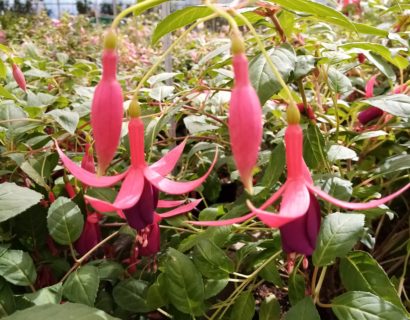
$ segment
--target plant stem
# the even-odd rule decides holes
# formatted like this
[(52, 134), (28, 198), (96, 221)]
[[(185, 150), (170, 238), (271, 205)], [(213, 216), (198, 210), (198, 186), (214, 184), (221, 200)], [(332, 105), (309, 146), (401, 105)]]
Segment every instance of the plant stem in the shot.
[(257, 43), (258, 47), (262, 53), (271, 69), (277, 80), (279, 82), (283, 89), (289, 101), (289, 105), (296, 108), (296, 105), (291, 92), (289, 88), (283, 79), (280, 73), (275, 65), (271, 59), (269, 55), (265, 49), (263, 44), (258, 34), (253, 26), (247, 18), (240, 13), (236, 11), (234, 11), (235, 15), (243, 21), (249, 29), (255, 38), (255, 39)]
[[(403, 272), (400, 278), (398, 289), (398, 296), (400, 297), (404, 287), (404, 282), (406, 278), (407, 267), (409, 258), (410, 258), (410, 250), (407, 250), (407, 254), (405, 259), (404, 262), (403, 268)], [(409, 246), (409, 242), (408, 242), (407, 247)]]
[(200, 19), (195, 23), (185, 30), (169, 47), (158, 59), (144, 75), (138, 84), (135, 90), (134, 89), (133, 99), (136, 101), (140, 90), (144, 84), (148, 79), (154, 72), (163, 61), (167, 55), (171, 53), (171, 52), (181, 41), (183, 39), (198, 25), (208, 20), (215, 18), (218, 15), (214, 14), (207, 17)]
[[(325, 265), (321, 271), (321, 272), (317, 285), (316, 284), (315, 289), (313, 292), (314, 298), (313, 297), (313, 302), (315, 303), (320, 300), (319, 299), (321, 287), (323, 283), (327, 268)], [(315, 268), (316, 270), (316, 267)]]
[(156, 6), (168, 0), (145, 0), (145, 1), (137, 3), (138, 4), (133, 5), (119, 13), (113, 21), (111, 26), (114, 30), (115, 29), (123, 18), (137, 10), (144, 11), (149, 8), (152, 7)]
[(85, 254), (79, 259), (75, 261), (77, 262), (70, 268), (70, 269), (63, 277), (60, 281), (60, 282), (64, 282), (72, 272), (76, 270), (94, 251), (107, 242), (119, 234), (119, 231), (116, 231), (100, 242), (92, 248)]

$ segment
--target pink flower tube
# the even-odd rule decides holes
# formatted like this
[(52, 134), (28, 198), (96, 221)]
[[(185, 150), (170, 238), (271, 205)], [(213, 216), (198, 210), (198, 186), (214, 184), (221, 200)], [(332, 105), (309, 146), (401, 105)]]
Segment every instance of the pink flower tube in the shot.
[(24, 75), (21, 70), (17, 65), (13, 63), (12, 66), (12, 71), (13, 77), (17, 83), (20, 88), (25, 91), (26, 91), (26, 81)]
[(100, 175), (104, 174), (115, 154), (120, 140), (123, 112), (123, 98), (122, 89), (116, 78), (117, 55), (115, 51), (115, 34), (109, 33), (106, 38), (105, 47), (102, 58), (103, 70), (102, 78), (100, 82), (96, 87), (92, 103), (91, 112), (91, 123), (95, 143), (95, 147), (98, 163), (98, 172)]
[(262, 138), (262, 115), (261, 106), (257, 95), (249, 80), (248, 71), (248, 61), (246, 57), (243, 53), (236, 53), (233, 57), (233, 64), (235, 79), (234, 87), (232, 91), (229, 112), (229, 125), (230, 141), (235, 162), (240, 174), (241, 179), (248, 192), (252, 194), (252, 173), (257, 161), (258, 153)]

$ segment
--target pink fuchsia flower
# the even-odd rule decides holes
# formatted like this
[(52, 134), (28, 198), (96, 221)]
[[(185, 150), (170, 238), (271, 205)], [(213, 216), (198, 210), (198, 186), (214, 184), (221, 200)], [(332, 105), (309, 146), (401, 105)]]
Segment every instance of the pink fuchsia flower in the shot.
[[(384, 111), (374, 106), (372, 106), (359, 113), (358, 118), (359, 122), (363, 125), (365, 125), (371, 121), (381, 117), (384, 113)], [(374, 87), (377, 82), (377, 75), (373, 75), (366, 84), (365, 89), (365, 96), (366, 98), (370, 98), (374, 96)], [(393, 94), (397, 94), (402, 93), (408, 88), (407, 84), (397, 86), (393, 91)]]
[(106, 36), (104, 44), (104, 50), (102, 58), (103, 69), (102, 78), (95, 90), (91, 108), (91, 124), (95, 143), (95, 147), (98, 163), (98, 171), (100, 175), (104, 174), (115, 154), (120, 140), (123, 112), (123, 98), (122, 89), (116, 78), (117, 55), (115, 51), (116, 45), (116, 36), (113, 31), (109, 31)]
[(13, 63), (12, 66), (12, 71), (13, 77), (17, 83), (20, 88), (25, 91), (26, 91), (26, 81), (24, 75), (21, 70), (17, 65)]
[[(96, 187), (107, 187), (113, 185), (119, 181), (124, 180), (114, 203), (110, 203), (102, 200), (87, 196), (85, 198), (98, 212), (108, 212), (117, 211), (121, 217), (126, 217), (130, 225), (138, 229), (144, 224), (151, 224), (153, 220), (152, 213), (155, 208), (154, 204), (157, 197), (156, 192), (161, 191), (174, 195), (184, 194), (193, 190), (202, 184), (210, 173), (217, 160), (217, 154), (205, 175), (198, 179), (187, 182), (177, 182), (165, 178), (173, 169), (181, 155), (186, 142), (185, 141), (169, 152), (161, 159), (150, 166), (145, 163), (144, 154), (144, 124), (138, 116), (132, 116), (128, 125), (131, 156), (131, 166), (124, 173), (114, 176), (99, 176), (89, 172), (83, 168), (79, 167), (66, 156), (56, 144), (56, 147), (61, 159), (68, 170), (79, 180), (86, 185)], [(196, 202), (194, 202), (173, 210), (167, 214), (175, 214), (179, 211), (188, 208)], [(168, 202), (159, 201), (158, 206), (169, 206)], [(140, 216), (147, 213), (147, 217)]]
[[(294, 250), (299, 253), (310, 254), (314, 248), (311, 245), (316, 238), (320, 221), (318, 217), (318, 209), (315, 194), (327, 201), (335, 205), (346, 209), (355, 210), (365, 210), (379, 206), (393, 199), (405, 191), (410, 188), (410, 183), (394, 193), (381, 199), (373, 200), (367, 203), (356, 203), (339, 200), (331, 196), (314, 185), (311, 176), (303, 158), (303, 133), (298, 121), (294, 121), (288, 116), (289, 125), (285, 132), (286, 158), (288, 176), (286, 181), (260, 208), (256, 208), (248, 201), (248, 205), (252, 212), (242, 217), (225, 220), (215, 221), (197, 221), (189, 222), (195, 225), (210, 226), (219, 226), (237, 223), (240, 223), (256, 216), (265, 224), (273, 228), (281, 228), (289, 224), (291, 225), (281, 233), (285, 233), (283, 246), (286, 251)], [(280, 198), (282, 197), (279, 213), (277, 214), (264, 210)], [(300, 233), (293, 235), (295, 241), (287, 242), (291, 236), (291, 232), (298, 230)], [(308, 222), (308, 214), (313, 220), (311, 226), (302, 224)], [(306, 245), (299, 245), (299, 241), (303, 242), (307, 241)], [(297, 221), (302, 218), (306, 220)]]
[(229, 111), (229, 119), (228, 123), (229, 127), (230, 140), (233, 156), (241, 178), (242, 182), (249, 193), (252, 193), (252, 182), (253, 170), (257, 161), (258, 153), (262, 138), (262, 112), (259, 99), (249, 80), (248, 67), (248, 62), (247, 58), (243, 52), (244, 51), (242, 39), (238, 38), (232, 38), (233, 63), (234, 75), (234, 85), (231, 96)]

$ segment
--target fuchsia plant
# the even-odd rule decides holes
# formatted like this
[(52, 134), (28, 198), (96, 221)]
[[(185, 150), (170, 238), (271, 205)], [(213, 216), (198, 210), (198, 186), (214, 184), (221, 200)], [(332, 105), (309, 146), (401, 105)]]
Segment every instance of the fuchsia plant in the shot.
[(92, 103), (91, 112), (91, 124), (93, 132), (98, 163), (98, 172), (101, 176), (105, 172), (114, 156), (118, 146), (120, 138), (122, 124), (123, 110), (123, 98), (122, 89), (116, 78), (116, 67), (117, 61), (116, 46), (117, 40), (114, 31), (110, 30), (105, 37), (104, 46), (104, 50), (102, 58), (103, 70), (102, 78), (100, 82), (96, 87)]
[(231, 146), (234, 159), (240, 174), (241, 179), (248, 192), (252, 194), (252, 173), (257, 161), (258, 153), (262, 138), (262, 115), (261, 106), (257, 95), (249, 80), (248, 69), (248, 61), (244, 51), (244, 46), (242, 40), (239, 36), (232, 38), (233, 65), (234, 75), (234, 86), (232, 90), (229, 111), (229, 129)]
[[(372, 106), (363, 111), (359, 113), (358, 118), (359, 122), (363, 125), (365, 125), (371, 121), (376, 119), (382, 116), (384, 112), (384, 111), (378, 108), (379, 107)], [(374, 96), (374, 87), (376, 83), (377, 75), (373, 75), (366, 84), (365, 89), (365, 96), (366, 98), (370, 98)], [(404, 92), (407, 88), (407, 84), (403, 84), (403, 85), (398, 86), (393, 90), (393, 94), (398, 94)]]
[[(410, 183), (392, 194), (383, 198), (371, 201), (367, 203), (356, 203), (343, 201), (335, 198), (318, 188), (314, 186), (311, 176), (303, 158), (303, 133), (299, 123), (299, 112), (296, 107), (290, 106), (287, 111), (288, 115), (288, 127), (285, 133), (287, 176), (286, 182), (259, 208), (254, 207), (248, 200), (248, 205), (252, 212), (244, 216), (227, 220), (213, 221), (193, 221), (191, 224), (205, 226), (220, 226), (243, 222), (256, 216), (263, 222), (270, 227), (275, 228), (281, 228), (282, 235), (283, 247), (286, 252), (295, 252), (308, 255), (313, 252), (320, 223), (319, 208), (315, 194), (327, 201), (342, 208), (353, 210), (365, 210), (379, 206), (393, 199), (405, 191), (410, 188)], [(274, 203), (282, 195), (282, 200), (278, 214), (264, 210)]]
[[(169, 152), (161, 159), (150, 166), (145, 163), (144, 154), (144, 126), (139, 116), (140, 112), (136, 101), (132, 101), (129, 110), (131, 117), (128, 125), (131, 157), (131, 166), (124, 173), (114, 176), (99, 176), (92, 173), (83, 168), (79, 167), (66, 156), (56, 144), (56, 147), (61, 159), (68, 170), (79, 180), (86, 185), (94, 187), (108, 187), (124, 179), (123, 183), (114, 203), (111, 203), (85, 195), (86, 200), (99, 212), (117, 211), (120, 216), (127, 219), (130, 226), (146, 234), (151, 232), (151, 225), (161, 218), (171, 217), (192, 210), (201, 200), (196, 200), (183, 206), (184, 201), (174, 201), (158, 200), (158, 190), (175, 195), (190, 192), (202, 184), (210, 173), (216, 163), (217, 155), (205, 175), (198, 179), (187, 182), (176, 182), (165, 178), (174, 168), (183, 151), (186, 141)], [(179, 207), (161, 215), (154, 219), (158, 215), (154, 212), (157, 207), (170, 208), (179, 205)]]
[(26, 81), (24, 75), (19, 67), (14, 63), (12, 65), (12, 71), (13, 77), (17, 83), (20, 88), (25, 91), (27, 90), (26, 87)]

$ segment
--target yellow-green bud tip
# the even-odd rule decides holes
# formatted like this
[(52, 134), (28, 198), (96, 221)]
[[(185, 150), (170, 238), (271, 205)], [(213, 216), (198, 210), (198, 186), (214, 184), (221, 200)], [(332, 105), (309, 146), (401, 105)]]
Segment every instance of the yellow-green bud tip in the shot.
[(293, 104), (292, 104), (287, 107), (287, 118), (288, 124), (299, 124), (300, 122), (300, 113), (297, 107)]
[(245, 52), (245, 44), (243, 40), (241, 35), (236, 32), (233, 32), (231, 36), (231, 49), (233, 54), (240, 54)]
[(106, 33), (104, 39), (104, 49), (109, 49), (113, 50), (116, 49), (117, 45), (117, 36), (114, 30), (113, 29), (109, 29)]
[(133, 99), (130, 103), (128, 111), (131, 118), (136, 118), (140, 117), (141, 113), (141, 110), (138, 101), (134, 100)]

